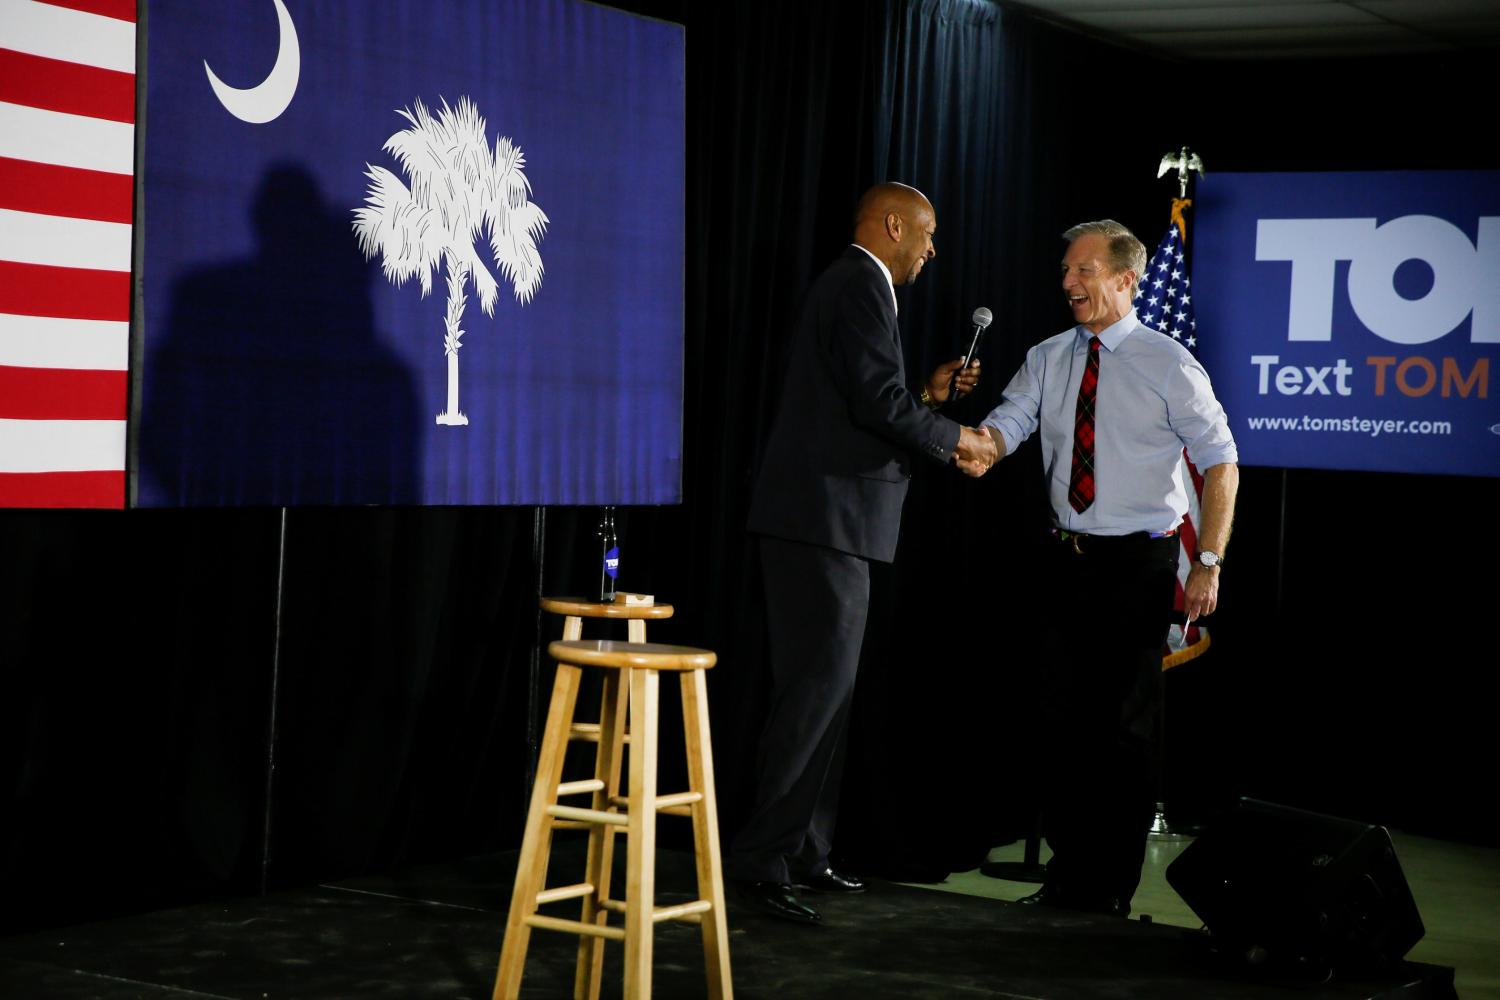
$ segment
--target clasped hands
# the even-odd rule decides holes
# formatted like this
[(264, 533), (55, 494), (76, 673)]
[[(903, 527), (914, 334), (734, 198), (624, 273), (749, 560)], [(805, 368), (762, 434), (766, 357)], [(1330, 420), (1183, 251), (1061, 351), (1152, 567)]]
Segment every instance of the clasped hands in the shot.
[(967, 475), (975, 478), (984, 475), (999, 457), (999, 449), (989, 427), (976, 428), (961, 427), (960, 439), (953, 456), (957, 467)]
[[(952, 457), (961, 471), (972, 477), (982, 476), (999, 458), (998, 447), (988, 428), (983, 427), (976, 429), (962, 427), (959, 443)], [(958, 359), (938, 366), (926, 382), (927, 393), (940, 404), (948, 400), (951, 387), (954, 397), (961, 397), (973, 390), (979, 379), (981, 363), (975, 358), (968, 367), (963, 367), (963, 359)]]

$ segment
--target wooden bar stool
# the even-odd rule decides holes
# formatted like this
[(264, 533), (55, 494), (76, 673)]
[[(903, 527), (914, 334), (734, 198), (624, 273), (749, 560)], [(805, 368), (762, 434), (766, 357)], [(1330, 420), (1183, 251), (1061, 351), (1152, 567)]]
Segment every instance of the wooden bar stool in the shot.
[[(604, 940), (625, 942), (625, 1000), (650, 998), (654, 924), (662, 920), (683, 919), (701, 924), (709, 998), (733, 1000), (704, 673), (717, 662), (713, 651), (660, 644), (565, 640), (548, 645), (558, 666), (524, 835), (493, 1000), (517, 998), (533, 927), (580, 934), (574, 997), (593, 1000), (599, 996)], [(692, 817), (699, 900), (659, 909), (654, 903), (657, 812)], [(605, 693), (594, 779), (562, 783), (562, 772), (583, 667), (604, 668)], [(659, 709), (659, 674), (662, 670), (680, 673), (689, 788), (686, 792), (658, 795), (656, 785)], [(582, 884), (549, 888), (545, 884), (554, 830), (560, 821), (582, 822), (590, 827), (587, 868)], [(625, 900), (610, 898), (612, 837), (617, 831), (628, 834)], [(633, 726), (627, 795), (620, 795), (619, 781), (624, 715), (621, 691), (629, 688)], [(539, 915), (539, 906), (570, 899), (583, 901), (580, 920)], [(562, 806), (560, 798), (591, 793), (589, 807)], [(609, 924), (609, 913), (624, 913), (624, 927)]]
[[(647, 642), (646, 626), (647, 620), (662, 620), (672, 617), (675, 608), (669, 604), (635, 605), (587, 600), (573, 597), (545, 597), (540, 599), (540, 606), (545, 611), (563, 616), (564, 620), (562, 637), (564, 641), (581, 640), (583, 619), (626, 620), (628, 641), (634, 643)], [(569, 732), (569, 740), (584, 742), (599, 742), (600, 723), (583, 721), (573, 723)], [(628, 696), (628, 686), (622, 684), (615, 693), (620, 699)], [(615, 767), (619, 766), (620, 750), (615, 747)], [(628, 742), (628, 728), (621, 730), (621, 739)], [(574, 828), (585, 824), (564, 823), (561, 828)], [(623, 707), (619, 707), (622, 714), (627, 710)], [(602, 704), (600, 718), (604, 717)]]
[(563, 641), (582, 639), (582, 620), (586, 618), (595, 619), (626, 620), (628, 624), (628, 642), (647, 642), (645, 625), (648, 620), (671, 618), (675, 610), (671, 604), (634, 605), (595, 601), (571, 597), (545, 597), (540, 599), (540, 606), (544, 610), (564, 617)]

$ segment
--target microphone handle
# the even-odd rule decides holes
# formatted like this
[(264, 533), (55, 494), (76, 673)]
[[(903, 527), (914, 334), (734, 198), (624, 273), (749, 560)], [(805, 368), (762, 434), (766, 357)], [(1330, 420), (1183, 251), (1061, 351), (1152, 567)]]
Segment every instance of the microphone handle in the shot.
[(960, 367), (954, 371), (950, 378), (948, 397), (950, 401), (955, 398), (955, 394), (958, 374), (969, 367), (975, 356), (985, 328), (976, 324), (972, 341)]

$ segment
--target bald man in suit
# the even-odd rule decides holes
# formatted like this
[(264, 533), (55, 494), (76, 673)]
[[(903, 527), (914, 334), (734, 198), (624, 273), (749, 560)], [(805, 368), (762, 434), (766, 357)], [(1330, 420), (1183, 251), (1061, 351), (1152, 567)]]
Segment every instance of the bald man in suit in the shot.
[(911, 284), (935, 254), (936, 212), (921, 191), (888, 182), (869, 189), (858, 203), (853, 244), (816, 280), (806, 298), (791, 341), (788, 375), (753, 493), (748, 527), (758, 538), (766, 595), (772, 683), (769, 711), (760, 742), (755, 807), (730, 846), (725, 866), (742, 902), (774, 917), (813, 925), (822, 916), (795, 895), (798, 887), (827, 892), (857, 892), (865, 887), (858, 877), (832, 869), (829, 854), (836, 812), (845, 732), (868, 609), (871, 563), (893, 560), (913, 455), (956, 464), (969, 475), (980, 475), (998, 456), (988, 431), (968, 428), (936, 412), (952, 389), (960, 396), (977, 384), (978, 363), (960, 372), (961, 359), (940, 366), (917, 388), (908, 387), (897, 319), (895, 284)]

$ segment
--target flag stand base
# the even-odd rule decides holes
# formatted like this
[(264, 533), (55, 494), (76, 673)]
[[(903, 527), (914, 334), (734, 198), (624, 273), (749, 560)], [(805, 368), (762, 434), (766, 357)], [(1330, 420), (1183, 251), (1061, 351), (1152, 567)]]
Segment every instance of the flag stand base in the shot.
[(1166, 818), (1163, 804), (1158, 803), (1155, 815), (1151, 826), (1148, 831), (1148, 836), (1154, 839), (1187, 839), (1191, 835), (1170, 825)]

